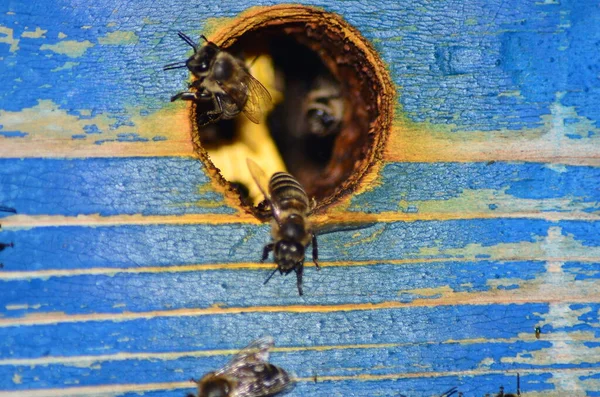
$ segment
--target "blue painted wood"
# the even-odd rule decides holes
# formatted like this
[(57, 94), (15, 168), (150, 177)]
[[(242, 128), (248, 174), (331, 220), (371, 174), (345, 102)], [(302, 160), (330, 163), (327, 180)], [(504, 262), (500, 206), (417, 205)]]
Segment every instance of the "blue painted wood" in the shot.
[[(76, 215), (97, 213), (104, 216), (124, 214), (169, 215), (204, 213), (235, 213), (234, 209), (226, 205), (216, 206), (212, 203), (223, 201), (222, 196), (214, 192), (201, 164), (194, 158), (167, 157), (163, 158), (127, 158), (73, 159), (0, 159), (0, 202), (6, 205), (19, 205), (20, 214)], [(550, 164), (530, 163), (520, 164), (499, 162), (491, 164), (485, 163), (388, 163), (382, 172), (378, 187), (353, 197), (350, 211), (386, 211), (423, 212), (423, 204), (432, 205), (437, 201), (441, 203), (462, 198), (460, 205), (463, 210), (481, 209), (483, 200), (490, 200), (482, 207), (490, 212), (496, 210), (506, 213), (523, 211), (521, 200), (535, 200), (538, 209), (544, 211), (565, 211), (578, 210), (591, 213), (599, 211), (600, 193), (600, 169), (595, 167), (577, 166), (554, 166)]]
[[(319, 346), (379, 343), (421, 343), (482, 338), (488, 340), (516, 337), (522, 332), (531, 330), (549, 312), (548, 304), (536, 303), (522, 304), (461, 305), (449, 308), (441, 306), (321, 313), (316, 310), (303, 313), (286, 312), (284, 307), (276, 313), (214, 314), (187, 316), (158, 317), (151, 319), (138, 319), (126, 321), (87, 321), (18, 327), (2, 327), (4, 339), (12, 342), (14, 346), (2, 346), (0, 351), (5, 358), (23, 358), (109, 354), (121, 352), (183, 352), (201, 349), (231, 349), (238, 345), (240, 339), (247, 341), (249, 335), (278, 334), (277, 346)], [(45, 350), (28, 342), (37, 339), (47, 341)], [(576, 328), (583, 331), (594, 331), (593, 324), (581, 324)], [(591, 310), (598, 310), (599, 304), (585, 304)], [(558, 330), (568, 330), (572, 327), (562, 327)], [(239, 333), (242, 328), (246, 339)]]
[[(303, 351), (299, 352), (273, 353), (271, 357), (274, 362), (288, 369), (298, 377), (304, 378), (319, 377), (344, 377), (359, 372), (366, 375), (375, 377), (390, 374), (409, 374), (424, 378), (430, 373), (471, 371), (477, 369), (482, 360), (489, 358), (500, 360), (504, 354), (518, 354), (524, 351), (535, 351), (550, 346), (549, 342), (519, 343), (513, 344), (499, 343), (493, 352), (486, 345), (477, 343), (465, 345), (455, 344), (417, 344), (392, 348), (350, 349), (333, 349), (323, 352)], [(25, 382), (18, 388), (24, 390), (34, 385), (38, 387), (50, 387), (54, 383), (74, 383), (79, 380), (79, 386), (88, 386), (106, 384), (117, 376), (122, 383), (133, 383), (152, 384), (157, 378), (167, 382), (184, 382), (190, 379), (187, 374), (209, 372), (224, 365), (230, 357), (221, 355), (201, 357), (188, 356), (175, 359), (143, 359), (110, 361), (100, 360), (90, 367), (85, 367), (78, 363), (62, 365), (52, 365), (48, 368), (28, 365), (0, 367), (0, 371), (5, 385), (10, 385), (12, 373), (18, 373)], [(537, 371), (551, 370), (550, 368), (525, 365), (514, 367), (509, 364), (500, 364), (492, 366), (486, 370), (498, 373), (508, 370), (524, 370), (533, 368)], [(122, 368), (131, 368), (135, 370), (123, 374)], [(47, 372), (53, 375), (41, 382), (35, 379), (44, 379)], [(458, 355), (466, 357), (461, 360), (452, 360)], [(577, 367), (571, 365), (562, 369)], [(414, 357), (420, 358), (416, 363)]]
[[(248, 262), (258, 262), (262, 253), (262, 247), (270, 241), (270, 225), (228, 224), (213, 225), (199, 224), (195, 225), (169, 225), (80, 227), (76, 226), (44, 227), (21, 230), (6, 230), (2, 235), (23, 249), (6, 251), (3, 255), (8, 270), (75, 269), (98, 267), (129, 267)], [(468, 244), (477, 244), (483, 247), (502, 244), (537, 243), (558, 227), (584, 245), (598, 246), (600, 239), (600, 222), (568, 221), (555, 222), (531, 219), (501, 219), (399, 222), (379, 223), (360, 230), (344, 231), (319, 236), (319, 258), (324, 261), (359, 261), (374, 260), (379, 261), (412, 258), (444, 258), (470, 255), (465, 248)], [(487, 258), (490, 254), (480, 253), (478, 257)], [(453, 254), (446, 250), (466, 250)]]
[[(262, 287), (268, 268), (253, 266), (269, 236), (268, 226), (244, 224), (195, 225), (129, 224), (122, 215), (140, 216), (202, 214), (231, 215), (237, 212), (212, 188), (205, 171), (188, 153), (169, 157), (127, 144), (181, 144), (166, 125), (147, 132), (143, 129), (181, 109), (171, 108), (167, 98), (185, 86), (186, 70), (162, 72), (162, 64), (182, 59), (187, 49), (176, 36), (178, 29), (195, 36), (256, 3), (191, 1), (137, 2), (75, 0), (68, 3), (38, 0), (0, 3), (0, 125), (0, 146), (26, 142), (37, 158), (20, 159), (19, 151), (7, 151), (0, 160), (0, 206), (16, 207), (25, 219), (1, 212), (0, 242), (15, 241), (15, 248), (1, 251), (0, 296), (0, 392), (13, 391), (19, 395), (44, 395), (47, 389), (82, 386), (115, 387), (111, 395), (140, 395), (122, 385), (146, 386), (145, 396), (181, 396), (194, 389), (185, 380), (221, 366), (229, 356), (193, 357), (185, 352), (238, 349), (257, 336), (274, 334), (277, 345), (296, 349), (273, 353), (273, 361), (304, 378), (289, 396), (437, 396), (454, 385), (471, 397), (497, 392), (500, 385), (514, 392), (516, 370), (521, 373), (522, 391), (565, 396), (600, 395), (598, 366), (599, 280), (598, 167), (562, 165), (564, 158), (547, 154), (576, 142), (598, 148), (600, 87), (597, 44), (600, 39), (600, 13), (595, 2), (478, 1), (474, 2), (301, 1), (339, 13), (371, 41), (389, 67), (398, 93), (398, 117), (427, 135), (442, 130), (449, 146), (468, 138), (490, 143), (493, 161), (506, 140), (519, 139), (534, 163), (398, 163), (398, 153), (388, 153), (379, 177), (349, 204), (350, 211), (393, 214), (414, 213), (434, 218), (405, 223), (395, 218), (363, 229), (320, 236), (321, 258), (328, 263), (319, 273), (307, 265), (304, 297), (297, 297), (293, 278), (276, 277)], [(69, 225), (79, 214), (108, 217), (119, 226)], [(74, 145), (87, 144), (90, 155), (112, 143), (121, 144), (99, 158), (59, 159), (78, 156)], [(180, 265), (248, 264), (247, 268), (176, 268)], [(45, 215), (65, 215), (65, 225), (41, 226)], [(547, 149), (541, 161), (528, 143), (536, 140)], [(97, 268), (128, 268), (132, 273), (112, 273)], [(540, 341), (532, 335), (535, 326), (543, 327)], [(337, 377), (313, 383), (312, 375)], [(320, 346), (339, 346), (329, 351), (310, 350)], [(138, 358), (121, 358), (122, 353), (141, 354)], [(227, 308), (244, 308), (245, 313), (227, 312)], [(576, 151), (569, 163), (579, 164)]]
[[(6, 280), (0, 283), (1, 288), (6, 292), (0, 296), (0, 307), (14, 306), (12, 310), (3, 312), (5, 318), (18, 317), (41, 312), (59, 312), (68, 314), (103, 313), (146, 312), (157, 310), (187, 308), (207, 308), (218, 302), (224, 307), (284, 306), (301, 303), (315, 305), (358, 304), (365, 302), (375, 303), (396, 302), (410, 303), (417, 299), (441, 299), (443, 292), (427, 296), (424, 289), (448, 288), (452, 291), (474, 293), (517, 289), (528, 281), (546, 274), (545, 261), (504, 262), (484, 260), (480, 262), (429, 262), (412, 264), (326, 267), (318, 273), (312, 266), (306, 268), (304, 282), (307, 293), (300, 298), (295, 289), (295, 277), (275, 277), (266, 285), (261, 285), (271, 271), (264, 269), (204, 270), (200, 267), (174, 273), (129, 273), (56, 277), (41, 276), (33, 280), (25, 274), (22, 280)], [(579, 281), (598, 277), (591, 270), (600, 271), (600, 263), (573, 263), (565, 267), (565, 273)], [(494, 285), (497, 279), (511, 279), (510, 283)], [(152, 300), (146, 299), (151, 290), (155, 294)], [(331, 295), (331, 285), (336, 285), (336, 293)], [(41, 302), (45, 302), (43, 307), (36, 307)], [(253, 294), (249, 303), (249, 290)]]
[[(202, 164), (195, 159), (171, 157), (167, 158), (113, 158), (60, 160), (56, 159), (0, 159), (0, 202), (6, 205), (18, 205), (19, 214), (67, 215), (71, 216), (91, 214), (106, 216), (123, 214), (166, 215), (205, 213), (234, 213), (235, 210), (225, 205), (213, 205), (224, 200), (222, 195), (215, 192), (211, 187), (209, 178), (205, 175)], [(11, 215), (3, 213), (0, 216)]]

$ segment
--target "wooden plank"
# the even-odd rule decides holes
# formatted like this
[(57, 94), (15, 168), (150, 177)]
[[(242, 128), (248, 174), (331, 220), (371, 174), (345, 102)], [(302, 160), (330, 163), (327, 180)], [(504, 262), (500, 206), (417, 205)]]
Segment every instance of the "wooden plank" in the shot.
[[(382, 163), (354, 196), (322, 221), (362, 220), (367, 228), (319, 236), (322, 271), (307, 264), (304, 297), (298, 297), (293, 277), (276, 277), (261, 285), (273, 263), (257, 264), (262, 246), (269, 240), (269, 228), (244, 214), (212, 184), (192, 151), (187, 105), (168, 102), (170, 95), (186, 86), (187, 71), (162, 72), (163, 64), (184, 58), (186, 49), (175, 32), (209, 35), (254, 2), (163, 2), (82, 1), (74, 2), (17, 1), (0, 6), (0, 72), (4, 78), (0, 91), (0, 205), (18, 208), (18, 214), (0, 213), (0, 242), (15, 242), (0, 255), (0, 396), (65, 396), (70, 395), (181, 396), (194, 390), (188, 379), (218, 367), (251, 339), (268, 334), (277, 337), (273, 360), (300, 377), (290, 396), (436, 396), (456, 385), (467, 397), (496, 393), (501, 384), (514, 393), (518, 371), (525, 397), (599, 395), (598, 342), (600, 272), (599, 207), (600, 126), (597, 43), (600, 38), (600, 15), (595, 2), (474, 1), (408, 2), (302, 1), (340, 14), (372, 41), (391, 72), (399, 96), (396, 117)], [(535, 326), (542, 327), (541, 339), (535, 339)]]

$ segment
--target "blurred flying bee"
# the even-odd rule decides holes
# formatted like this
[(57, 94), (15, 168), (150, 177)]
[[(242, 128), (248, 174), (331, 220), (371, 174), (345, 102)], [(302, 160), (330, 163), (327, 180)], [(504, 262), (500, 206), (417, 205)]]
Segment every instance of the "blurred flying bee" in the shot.
[[(198, 397), (251, 397), (272, 396), (288, 388), (292, 383), (290, 377), (286, 371), (268, 362), (269, 350), (274, 344), (272, 337), (264, 337), (254, 341), (240, 352), (226, 365), (217, 371), (208, 373), (198, 381), (192, 379), (198, 386)], [(186, 397), (197, 397), (190, 393)]]
[(535, 327), (534, 332), (535, 330), (535, 335), (536, 339), (540, 339), (541, 332), (541, 328), (539, 327)]
[(277, 267), (266, 280), (265, 285), (278, 269), (281, 274), (288, 274), (294, 270), (297, 276), (297, 286), (299, 295), (303, 295), (302, 280), (306, 249), (312, 242), (312, 258), (316, 268), (320, 269), (318, 262), (318, 249), (316, 235), (308, 218), (312, 205), (303, 187), (292, 175), (282, 172), (277, 172), (268, 180), (263, 170), (251, 159), (247, 159), (249, 171), (268, 203), (273, 218), (271, 222), (273, 243), (268, 244), (264, 247), (261, 261), (265, 261), (272, 250)]
[(306, 130), (309, 134), (322, 137), (337, 133), (340, 129), (344, 111), (344, 101), (341, 92), (340, 84), (330, 75), (320, 75), (316, 79), (306, 97), (303, 104), (303, 111), (305, 116)]
[(268, 90), (257, 80), (250, 73), (244, 61), (223, 50), (214, 43), (209, 41), (205, 36), (200, 36), (207, 43), (200, 48), (184, 33), (178, 32), (179, 37), (194, 49), (194, 54), (184, 62), (173, 63), (164, 66), (164, 70), (168, 70), (187, 67), (196, 79), (188, 86), (195, 90), (181, 92), (171, 97), (171, 102), (179, 99), (194, 101), (198, 103), (212, 101), (212, 107), (204, 108), (196, 119), (200, 127), (224, 119), (232, 119), (242, 112), (254, 123), (258, 123), (263, 113), (270, 107), (271, 97)]
[[(520, 389), (520, 376), (517, 372), (517, 394), (511, 393), (504, 394), (504, 387), (500, 385), (499, 393), (494, 396), (497, 397), (514, 397), (521, 396)], [(486, 397), (490, 395), (486, 394)]]

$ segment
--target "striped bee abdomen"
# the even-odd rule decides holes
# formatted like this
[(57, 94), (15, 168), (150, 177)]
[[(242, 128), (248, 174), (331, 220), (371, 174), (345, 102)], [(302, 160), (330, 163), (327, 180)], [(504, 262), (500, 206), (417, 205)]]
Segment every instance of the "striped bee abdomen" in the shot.
[(272, 200), (275, 201), (282, 210), (288, 210), (293, 209), (299, 212), (304, 213), (308, 212), (309, 208), (309, 199), (302, 185), (290, 174), (282, 172), (276, 172), (271, 178), (269, 184), (269, 190)]

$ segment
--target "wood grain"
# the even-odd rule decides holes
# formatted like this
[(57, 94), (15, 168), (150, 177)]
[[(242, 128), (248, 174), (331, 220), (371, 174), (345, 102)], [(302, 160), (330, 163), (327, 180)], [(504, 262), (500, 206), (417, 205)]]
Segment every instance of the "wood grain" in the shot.
[(600, 38), (600, 13), (595, 2), (474, 1), (409, 2), (301, 1), (340, 14), (374, 44), (393, 77), (398, 101), (393, 126), (382, 162), (365, 179), (358, 193), (314, 220), (334, 225), (352, 221), (362, 226), (319, 236), (322, 271), (306, 264), (304, 297), (298, 297), (293, 277), (277, 277), (262, 285), (274, 263), (258, 263), (262, 247), (269, 241), (269, 227), (244, 213), (216, 187), (192, 151), (187, 104), (169, 102), (169, 96), (185, 87), (187, 71), (162, 72), (163, 65), (183, 58), (186, 51), (175, 32), (215, 34), (227, 22), (257, 3), (224, 1), (113, 2), (80, 0), (68, 2), (18, 1), (0, 6), (0, 94), (0, 205), (17, 208), (17, 214), (0, 213), (0, 242), (15, 242), (0, 255), (0, 396), (182, 396), (194, 389), (188, 379), (218, 368), (251, 340), (267, 334), (276, 337), (272, 360), (296, 375), (298, 383), (289, 396), (437, 396), (456, 385), (467, 397), (514, 390), (519, 372), (523, 396), (592, 396), (600, 394), (599, 326), (600, 256), (600, 126), (597, 42)]

